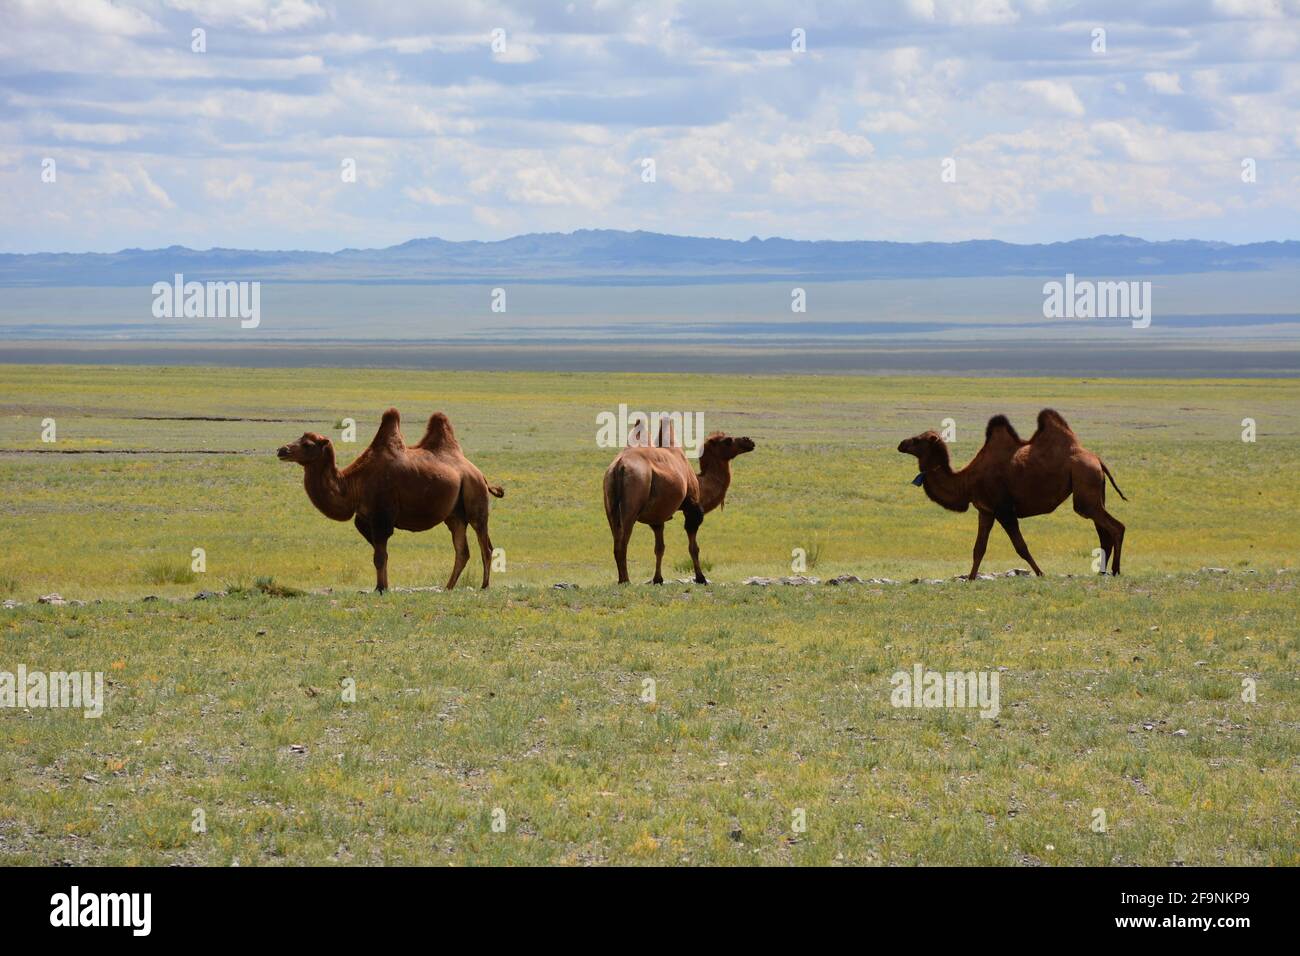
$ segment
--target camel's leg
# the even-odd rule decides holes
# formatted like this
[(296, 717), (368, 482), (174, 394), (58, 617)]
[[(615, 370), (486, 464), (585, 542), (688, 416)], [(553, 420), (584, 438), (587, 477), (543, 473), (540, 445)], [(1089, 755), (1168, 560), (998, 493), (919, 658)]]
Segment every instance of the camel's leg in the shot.
[(460, 515), (452, 513), (445, 521), (452, 537), (455, 553), (453, 570), (446, 585), (446, 590), (453, 590), (469, 558), (470, 553), (466, 531), (466, 522)]
[(628, 519), (624, 525), (613, 530), (614, 540), (614, 553), (618, 574), (618, 584), (630, 584), (627, 561), (627, 554), (628, 544), (636, 522)]
[(605, 509), (613, 540), (613, 547), (619, 584), (630, 584), (627, 561), (627, 548), (636, 523), (637, 516), (641, 513), (650, 497), (653, 486), (652, 477), (644, 486), (640, 484), (640, 476), (632, 473), (626, 465), (621, 466), (607, 476), (605, 487)]
[(662, 576), (661, 569), (662, 561), (665, 550), (664, 533), (664, 523), (652, 524), (655, 536), (655, 552), (656, 562), (655, 573), (651, 583), (658, 584), (662, 584), (664, 580)]
[(373, 560), (376, 571), (376, 592), (385, 593), (389, 588), (387, 569), (388, 560), (387, 543), (393, 532), (393, 528), (380, 520), (376, 518), (370, 522), (370, 533), (368, 537), (374, 549)]
[(980, 511), (978, 518), (979, 522), (976, 541), (973, 549), (972, 566), (969, 576), (970, 581), (976, 579), (985, 553), (990, 532), (994, 522), (994, 516), (990, 513)]
[(486, 590), (489, 586), (493, 549), (488, 530), (486, 517), (473, 524), (481, 554), (483, 573), (481, 588)]
[(464, 483), (462, 490), (462, 505), (466, 521), (474, 530), (477, 538), (483, 570), (481, 588), (485, 590), (489, 587), (493, 548), (488, 531), (489, 515), (489, 499), (485, 482)]
[[(358, 514), (354, 519), (354, 525), (368, 543), (372, 544), (372, 549), (374, 549), (374, 542), (371, 524), (368, 518)], [(375, 566), (377, 570), (377, 577), (376, 590), (381, 593), (383, 589), (382, 579), (378, 577), (379, 560), (377, 548), (374, 550)]]
[(1098, 536), (1100, 548), (1103, 553), (1102, 563), (1098, 574), (1106, 575), (1114, 545), (1114, 540), (1110, 532), (1101, 521), (1094, 521), (1095, 528)]
[(702, 570), (699, 558), (699, 549), (696, 534), (703, 521), (704, 513), (699, 505), (688, 500), (683, 503), (682, 510), (685, 516), (685, 528), (688, 536), (689, 550), (694, 567), (695, 575), (695, 582), (699, 584), (707, 584), (708, 582)]
[(1104, 551), (1110, 554), (1106, 539), (1113, 541), (1113, 556), (1110, 562), (1110, 573), (1116, 576), (1120, 575), (1120, 558), (1122, 543), (1126, 527), (1103, 508), (1093, 518), (1099, 537), (1103, 539), (1102, 546)]
[(614, 562), (619, 570), (619, 584), (629, 584), (633, 581), (628, 577), (628, 541), (632, 540), (632, 529), (637, 527), (637, 517), (645, 507), (654, 486), (654, 478), (645, 486), (639, 485), (627, 471), (621, 471), (615, 477), (615, 482), (606, 498), (606, 517), (610, 522), (610, 532), (614, 537)]
[(1028, 547), (1019, 529), (1018, 521), (1014, 513), (1008, 512), (997, 515), (997, 519), (1008, 535), (1018, 555), (1026, 561), (1037, 576), (1042, 576), (1043, 573), (1030, 554)]
[(1120, 558), (1125, 526), (1105, 509), (1105, 476), (1098, 468), (1076, 478), (1073, 506), (1076, 513), (1094, 522), (1104, 555), (1102, 571), (1104, 573), (1109, 562), (1111, 575), (1120, 575)]
[(358, 514), (354, 520), (354, 525), (363, 536), (367, 542), (373, 544), (372, 539), (371, 525), (368, 518)]

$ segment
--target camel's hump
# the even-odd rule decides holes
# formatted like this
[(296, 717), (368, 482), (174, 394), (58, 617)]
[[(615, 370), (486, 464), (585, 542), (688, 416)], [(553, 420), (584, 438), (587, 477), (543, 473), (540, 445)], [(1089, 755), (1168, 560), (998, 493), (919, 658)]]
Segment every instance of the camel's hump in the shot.
[(1056, 410), (1049, 408), (1045, 408), (1039, 412), (1037, 420), (1037, 429), (1042, 430), (1053, 428), (1061, 429), (1072, 434), (1072, 430), (1063, 417)]
[(1023, 443), (1018, 434), (1006, 415), (999, 414), (990, 418), (986, 426), (985, 439), (986, 443), (993, 439), (996, 433), (1005, 432), (1018, 444)]
[(453, 427), (448, 416), (441, 412), (436, 412), (429, 418), (425, 433), (417, 446), (430, 451), (453, 448), (459, 448)]
[(390, 407), (383, 413), (380, 425), (371, 444), (371, 448), (386, 447), (394, 443), (403, 444), (400, 431), (400, 415), (397, 409)]

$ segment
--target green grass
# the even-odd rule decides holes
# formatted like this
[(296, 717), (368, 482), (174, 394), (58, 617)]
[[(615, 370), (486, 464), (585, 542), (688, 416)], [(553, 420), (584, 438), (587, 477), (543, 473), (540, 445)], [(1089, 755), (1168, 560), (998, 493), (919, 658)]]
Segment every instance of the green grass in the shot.
[[(914, 461), (895, 452), (898, 441), (952, 416), (958, 423), (957, 462), (974, 455), (988, 416), (1005, 411), (1027, 433), (1042, 405), (1055, 405), (1110, 466), (1130, 502), (1109, 496), (1115, 514), (1130, 527), (1124, 564), (1130, 573), (1216, 566), (1294, 567), (1300, 548), (1300, 490), (1291, 477), (1300, 465), (1300, 382), (1290, 380), (1188, 382), (937, 379), (929, 386), (913, 379), (398, 372), (389, 371), (52, 368), (8, 366), (0, 370), (0, 444), (6, 548), (0, 551), (0, 578), (14, 578), (22, 598), (59, 589), (87, 597), (189, 596), (196, 588), (269, 575), (294, 587), (371, 587), (370, 549), (349, 523), (333, 523), (310, 508), (297, 467), (276, 461), (273, 450), (308, 429), (336, 436), (335, 421), (356, 418), (358, 444), (338, 446), (343, 463), (365, 445), (387, 405), (403, 410), (407, 437), (414, 441), (432, 410), (448, 412), (469, 455), (508, 495), (492, 507), (492, 540), (507, 553), (498, 583), (601, 583), (616, 577), (599, 488), (612, 451), (596, 447), (596, 415), (625, 401), (633, 408), (685, 407), (704, 412), (706, 427), (752, 436), (759, 448), (738, 461), (725, 509), (708, 516), (700, 535), (702, 555), (722, 581), (790, 573), (793, 548), (819, 555), (817, 576), (868, 572), (889, 577), (944, 576), (967, 569), (975, 517), (943, 512), (911, 484)], [(1024, 523), (1025, 538), (1046, 572), (1087, 573), (1097, 541), (1091, 527), (1067, 508)], [(450, 535), (437, 529), (417, 536), (399, 532), (390, 544), (390, 578), (395, 587), (443, 584), (451, 564)], [(205, 548), (207, 570), (195, 584), (151, 584), (144, 570), (158, 560), (187, 565), (195, 547)], [(639, 528), (631, 544), (633, 580), (648, 580), (653, 572), (653, 535)], [(995, 570), (1022, 564), (1002, 534), (994, 534), (986, 561)], [(240, 452), (196, 455), (39, 454), (49, 451), (198, 450)], [(680, 521), (667, 527), (668, 566), (687, 557)], [(259, 421), (162, 421), (140, 417), (204, 415)], [(40, 421), (55, 417), (60, 442), (42, 446)], [(1239, 440), (1244, 417), (1258, 421), (1257, 443)]]
[[(582, 863), (586, 862), (1296, 864), (1297, 854), (1295, 589), (1290, 576), (1234, 575), (1147, 579), (1012, 580), (871, 588), (727, 586), (473, 592), (130, 603), (25, 610), (9, 619), (3, 646), (30, 666), (103, 668), (111, 683), (103, 719), (58, 711), (0, 715), (2, 863)], [(966, 711), (898, 710), (889, 705), (889, 675), (918, 662), (939, 670), (1004, 668), (996, 721)], [(1257, 703), (1239, 699), (1245, 676), (1258, 681)], [(1088, 828), (1097, 807), (1107, 812), (1108, 833)], [(807, 832), (790, 830), (795, 808), (806, 810)], [(207, 833), (189, 829), (195, 808), (206, 813)], [(492, 810), (505, 811), (506, 832), (491, 831)], [(655, 703), (641, 701), (644, 679), (655, 680)], [(349, 678), (357, 688), (355, 704), (341, 698)]]
[[(0, 863), (399, 863), (1300, 864), (1296, 742), (1300, 721), (1296, 578), (1300, 389), (1294, 381), (1189, 382), (906, 379), (0, 367), (0, 465), (4, 494), (0, 590), (26, 604), (0, 613), (0, 670), (103, 670), (109, 688), (101, 720), (59, 710), (0, 710)], [(468, 453), (508, 494), (493, 506), (492, 536), (508, 557), (490, 592), (372, 594), (369, 549), (350, 526), (329, 522), (308, 505), (297, 469), (273, 459), (277, 444), (353, 416), (361, 443), (389, 403), (403, 409), (409, 438), (435, 408), (450, 413)], [(974, 453), (987, 415), (1005, 410), (1026, 433), (1045, 404), (1056, 406), (1109, 465), (1131, 501), (1110, 503), (1129, 528), (1123, 579), (1091, 575), (1092, 528), (1067, 510), (1022, 526), (1047, 578), (884, 586), (747, 587), (745, 575), (785, 576), (797, 546), (818, 577), (948, 578), (966, 569), (975, 519), (943, 512), (909, 484), (912, 464), (893, 450), (899, 439), (955, 417), (958, 461)], [(725, 510), (707, 516), (700, 540), (713, 585), (616, 588), (599, 484), (612, 451), (595, 448), (595, 414), (623, 403), (703, 409), (707, 426), (754, 437), (759, 450), (739, 460)], [(993, 671), (1001, 677), (1001, 714), (892, 708), (889, 676), (916, 663), (938, 670)], [(441, 585), (451, 560), (447, 534), (396, 536), (389, 571), (395, 586)], [(43, 417), (57, 418), (61, 449), (156, 449), (148, 455), (36, 455)], [(653, 572), (652, 534), (633, 536), (634, 581)], [(1005, 539), (993, 538), (985, 566), (994, 572), (1020, 564)], [(302, 419), (294, 422), (143, 421), (146, 415)], [(206, 549), (207, 573), (181, 579), (194, 547)], [(55, 607), (30, 603), (50, 590), (91, 604)], [(685, 557), (684, 534), (669, 525), (669, 566)], [(1240, 442), (1241, 418), (1259, 421), (1259, 442)], [(1107, 833), (1090, 830), (1095, 809), (1106, 811)], [(1242, 680), (1257, 682), (1257, 700), (1242, 701)], [(806, 811), (807, 832), (791, 830), (794, 810)], [(493, 809), (505, 811), (505, 832), (492, 831)], [(206, 815), (206, 833), (190, 828), (196, 808)], [(227, 596), (188, 600), (200, 588)]]
[(152, 584), (193, 584), (197, 579), (197, 575), (186, 561), (175, 561), (164, 558), (160, 558), (150, 562), (144, 568), (144, 580)]

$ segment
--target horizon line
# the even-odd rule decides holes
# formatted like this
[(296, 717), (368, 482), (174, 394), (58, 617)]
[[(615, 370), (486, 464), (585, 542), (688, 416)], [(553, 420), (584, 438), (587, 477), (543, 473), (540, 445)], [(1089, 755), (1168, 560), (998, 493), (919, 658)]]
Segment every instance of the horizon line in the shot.
[(176, 243), (164, 246), (126, 246), (111, 250), (87, 251), (47, 250), (31, 252), (0, 252), (0, 256), (86, 255), (115, 255), (132, 252), (158, 252), (181, 250), (204, 253), (227, 251), (262, 253), (305, 253), (321, 255), (336, 255), (347, 252), (381, 252), (420, 242), (437, 242), (452, 245), (491, 245), (535, 237), (572, 237), (587, 233), (609, 233), (627, 236), (641, 235), (674, 239), (732, 243), (739, 245), (777, 241), (783, 242), (836, 245), (873, 244), (908, 246), (938, 245), (951, 246), (975, 243), (989, 243), (1021, 248), (1040, 247), (1099, 240), (1127, 240), (1148, 245), (1165, 245), (1179, 243), (1213, 245), (1236, 248), (1247, 246), (1300, 242), (1300, 238), (1254, 240), (1245, 242), (1190, 237), (1154, 240), (1122, 233), (1105, 233), (1044, 242), (1017, 242), (993, 238), (969, 238), (953, 240), (829, 239), (799, 239), (778, 235), (761, 236), (753, 235), (746, 239), (658, 232), (650, 230), (585, 227), (568, 231), (523, 232), (494, 239), (447, 239), (434, 235), (417, 236), (385, 246), (344, 246), (328, 250), (296, 248), (266, 248), (231, 246), (194, 247)]

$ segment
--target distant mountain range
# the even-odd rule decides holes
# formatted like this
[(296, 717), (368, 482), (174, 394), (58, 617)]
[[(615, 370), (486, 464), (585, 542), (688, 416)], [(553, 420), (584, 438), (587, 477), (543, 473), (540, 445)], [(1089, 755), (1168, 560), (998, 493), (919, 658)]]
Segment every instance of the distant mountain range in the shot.
[(361, 282), (462, 283), (507, 281), (590, 284), (614, 284), (903, 278), (1077, 275), (1103, 277), (1259, 270), (1300, 262), (1300, 240), (1239, 244), (1193, 240), (1151, 242), (1119, 234), (1045, 244), (1015, 244), (990, 240), (954, 242), (813, 241), (776, 238), (741, 241), (677, 236), (640, 231), (581, 230), (571, 233), (536, 233), (490, 242), (417, 239), (383, 249), (345, 249), (334, 253), (224, 249), (196, 250), (180, 246), (151, 250), (127, 249), (114, 253), (0, 254), (0, 286), (150, 285), (182, 272), (189, 281), (245, 279), (288, 282)]

